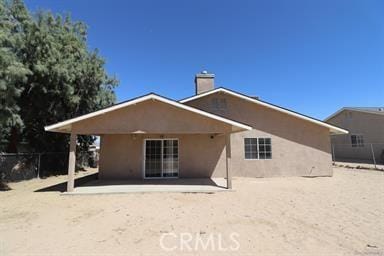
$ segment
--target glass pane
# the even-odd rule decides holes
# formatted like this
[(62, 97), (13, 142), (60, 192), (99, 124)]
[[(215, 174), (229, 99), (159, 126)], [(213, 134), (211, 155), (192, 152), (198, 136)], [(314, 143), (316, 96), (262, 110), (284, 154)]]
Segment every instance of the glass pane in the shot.
[(257, 145), (257, 138), (244, 138), (244, 155), (245, 159), (256, 159), (258, 158), (257, 153), (258, 152)]
[(259, 138), (258, 143), (259, 141), (259, 159), (271, 159), (272, 157), (272, 151), (271, 138)]
[(178, 140), (164, 140), (163, 157), (163, 177), (177, 177), (178, 175)]
[(148, 140), (146, 141), (145, 160), (145, 177), (161, 177), (161, 155), (162, 141), (160, 140)]

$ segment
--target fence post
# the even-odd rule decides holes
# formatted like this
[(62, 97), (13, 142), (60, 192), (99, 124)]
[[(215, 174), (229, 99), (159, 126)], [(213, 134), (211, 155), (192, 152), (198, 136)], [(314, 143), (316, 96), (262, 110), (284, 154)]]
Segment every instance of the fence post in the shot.
[(373, 148), (373, 144), (372, 143), (370, 144), (372, 156), (374, 164), (375, 169), (377, 169), (375, 157)]
[(40, 176), (40, 165), (41, 157), (41, 153), (38, 153), (38, 164), (37, 177), (39, 180)]

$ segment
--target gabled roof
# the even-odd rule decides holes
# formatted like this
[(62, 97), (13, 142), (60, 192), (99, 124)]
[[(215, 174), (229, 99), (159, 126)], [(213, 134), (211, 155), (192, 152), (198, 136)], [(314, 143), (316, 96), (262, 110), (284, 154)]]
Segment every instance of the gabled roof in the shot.
[(351, 111), (355, 111), (367, 113), (374, 114), (384, 115), (384, 107), (344, 107), (342, 108), (330, 116), (325, 119), (325, 121), (329, 121), (329, 120), (337, 115), (343, 111), (347, 110)]
[(329, 128), (332, 133), (337, 134), (347, 134), (348, 131), (339, 127), (329, 124), (317, 119), (304, 115), (282, 107), (263, 101), (259, 99), (242, 94), (222, 87), (220, 87), (215, 89), (187, 98), (181, 100), (178, 102), (184, 103), (210, 95), (216, 93), (220, 92), (228, 94), (250, 102), (284, 113), (295, 117), (304, 120), (308, 121), (321, 126)]
[(156, 100), (176, 107), (188, 111), (222, 122), (230, 125), (237, 129), (234, 130), (252, 130), (252, 127), (242, 123), (210, 113), (204, 111), (187, 105), (182, 104), (178, 102), (161, 96), (153, 93), (151, 93), (146, 95), (114, 105), (105, 108), (94, 112), (70, 119), (54, 124), (45, 127), (45, 131), (59, 132), (63, 132), (66, 128), (70, 128), (71, 124), (87, 119), (91, 118), (132, 105), (145, 101), (150, 100)]

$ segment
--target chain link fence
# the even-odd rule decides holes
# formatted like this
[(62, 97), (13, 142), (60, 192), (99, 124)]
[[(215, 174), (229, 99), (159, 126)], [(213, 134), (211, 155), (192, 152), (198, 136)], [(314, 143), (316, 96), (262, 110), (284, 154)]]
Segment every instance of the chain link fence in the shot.
[(369, 164), (374, 165), (375, 169), (376, 167), (384, 165), (384, 143), (366, 143), (362, 144), (332, 144), (332, 157), (334, 162), (345, 162), (356, 163)]
[[(45, 152), (43, 153), (0, 153), (0, 181), (14, 181), (25, 180), (35, 178), (41, 178), (53, 175), (67, 174), (68, 164), (68, 152)], [(90, 167), (96, 167), (97, 161), (93, 152), (77, 152), (76, 161), (77, 168)]]

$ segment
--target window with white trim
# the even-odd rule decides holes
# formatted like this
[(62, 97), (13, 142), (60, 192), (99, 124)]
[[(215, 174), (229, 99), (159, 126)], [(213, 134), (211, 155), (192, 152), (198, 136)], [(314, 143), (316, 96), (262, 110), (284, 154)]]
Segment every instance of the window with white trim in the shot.
[(244, 148), (245, 156), (244, 154), (245, 159), (272, 159), (272, 151), (271, 138), (244, 138)]
[(259, 159), (270, 159), (272, 158), (271, 143), (271, 138), (260, 138), (258, 139), (259, 151)]
[(244, 138), (245, 154), (245, 159), (258, 159), (258, 153), (257, 138)]
[(351, 135), (351, 141), (352, 147), (364, 147), (364, 142), (363, 135)]

